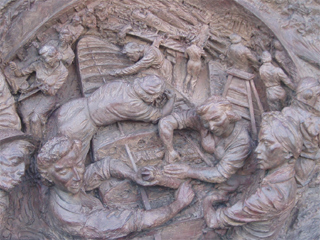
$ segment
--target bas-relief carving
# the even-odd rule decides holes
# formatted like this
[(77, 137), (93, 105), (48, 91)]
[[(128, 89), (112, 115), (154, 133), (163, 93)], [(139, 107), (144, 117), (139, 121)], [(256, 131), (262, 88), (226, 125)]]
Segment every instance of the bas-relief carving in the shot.
[[(317, 54), (317, 3), (307, 3), (280, 1), (246, 2), (212, 1), (142, 1), (138, 0), (112, 1), (62, 1), (59, 7), (53, 3), (38, 1), (7, 1), (1, 8), (2, 70), (0, 86), (1, 168), (1, 233), (3, 239), (116, 239), (286, 239), (312, 239), (320, 233), (313, 227), (318, 217), (310, 212), (317, 211), (318, 198), (313, 192), (319, 189), (319, 121), (318, 80), (319, 64), (315, 58)], [(44, 10), (53, 15), (42, 26), (39, 22)], [(295, 38), (286, 38), (290, 34), (299, 39), (296, 49), (290, 49)], [(308, 223), (301, 223), (304, 215), (310, 215)], [(266, 20), (273, 8), (275, 19)], [(307, 51), (303, 52), (300, 44), (302, 40)], [(30, 26), (20, 23), (23, 18)], [(304, 234), (300, 233), (305, 229), (312, 230)]]

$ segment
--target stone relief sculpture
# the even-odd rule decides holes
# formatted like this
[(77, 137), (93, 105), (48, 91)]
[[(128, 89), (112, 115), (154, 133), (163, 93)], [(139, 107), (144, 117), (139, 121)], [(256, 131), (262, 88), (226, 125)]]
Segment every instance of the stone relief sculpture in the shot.
[(58, 52), (56, 48), (50, 45), (46, 45), (39, 50), (39, 52), (41, 59), (20, 70), (14, 62), (10, 63), (11, 68), (17, 77), (27, 75), (36, 72), (36, 79), (26, 90), (25, 96), (20, 97), (20, 101), (28, 97), (32, 96), (37, 99), (38, 103), (42, 103), (38, 106), (34, 106), (30, 109), (22, 105), (22, 108), (26, 108), (22, 117), (28, 132), (33, 134), (40, 139), (42, 136), (43, 127), (45, 124), (48, 116), (55, 107), (56, 103), (55, 95), (65, 82), (68, 75), (68, 71), (59, 59)]
[(0, 239), (132, 239), (136, 240), (189, 239), (317, 239), (319, 234), (319, 130), (319, 91), (320, 62), (318, 14), (320, 7), (317, 1), (253, 1), (235, 0), (201, 1), (83, 0), (35, 1), (10, 0), (0, 3), (0, 187)]
[(1, 72), (0, 77), (0, 120), (1, 118), (0, 125), (0, 129), (9, 129), (7, 128), (20, 130), (21, 128), (21, 124), (20, 119), (17, 113), (14, 99), (10, 91), (7, 83), (6, 82), (5, 77)]
[[(184, 84), (184, 92), (188, 92), (188, 89), (190, 89), (191, 93), (193, 92), (198, 79), (197, 78), (200, 72), (201, 68), (201, 56), (205, 54), (204, 50), (200, 48), (197, 44), (193, 43), (192, 45), (187, 48), (185, 53), (188, 57), (189, 59), (187, 65), (187, 75)], [(189, 83), (190, 83), (190, 87), (188, 88)]]
[[(148, 70), (144, 72), (151, 74), (155, 74), (164, 78), (165, 78), (168, 83), (171, 83), (172, 75), (172, 66), (170, 62), (166, 59), (159, 49), (160, 43), (164, 40), (161, 38), (157, 38), (151, 46), (146, 46), (135, 43), (129, 43), (125, 45), (123, 49), (123, 53), (133, 62), (136, 63), (126, 68), (112, 71), (109, 75), (117, 76), (121, 76), (133, 74), (140, 72), (143, 70)], [(149, 68), (152, 68), (151, 72)]]
[[(120, 121), (127, 120), (131, 120), (148, 122), (152, 122), (156, 123), (159, 119), (171, 113), (175, 100), (175, 94), (166, 89), (164, 80), (154, 75), (149, 75), (142, 78), (136, 78), (133, 82), (121, 81), (116, 81), (108, 83), (96, 90), (90, 97), (73, 100), (63, 105), (53, 117), (56, 122), (57, 133), (65, 135), (73, 139), (80, 139), (82, 143), (82, 156), (85, 157), (89, 150), (91, 140), (94, 134), (98, 131), (99, 127), (111, 124)], [(164, 94), (167, 99), (165, 104), (161, 109), (153, 105), (154, 101)]]
[(295, 162), (301, 151), (302, 147), (302, 137), (293, 125), (283, 116), (278, 111), (264, 114), (259, 135), (259, 143), (255, 151), (257, 155), (259, 167), (264, 170), (269, 170), (265, 175), (255, 193), (231, 206), (217, 209), (213, 208), (212, 204), (221, 201), (225, 201), (224, 196), (214, 195), (206, 197), (204, 201), (204, 216), (209, 227), (214, 228), (223, 229), (232, 226), (239, 226), (232, 233), (228, 231), (229, 239), (275, 239), (286, 219), (295, 205), (296, 192), (297, 186), (294, 178), (295, 174)]
[(136, 210), (114, 210), (105, 208), (98, 199), (84, 192), (84, 190), (89, 191), (99, 186), (102, 181), (106, 181), (111, 177), (128, 178), (138, 182), (140, 184), (144, 184), (133, 170), (117, 160), (107, 159), (91, 164), (85, 168), (84, 160), (81, 156), (81, 142), (77, 140), (71, 140), (66, 137), (57, 137), (48, 141), (41, 150), (37, 158), (38, 168), (43, 178), (54, 184), (50, 192), (49, 206), (51, 215), (55, 227), (69, 235), (76, 237), (113, 239), (125, 236), (131, 232), (138, 231), (156, 226), (162, 224), (172, 218), (192, 201), (194, 194), (190, 184), (184, 182), (179, 188), (176, 201), (168, 206), (148, 211)]
[(295, 87), (291, 80), (288, 78), (281, 68), (278, 68), (272, 65), (271, 61), (272, 61), (270, 52), (264, 51), (261, 57), (263, 63), (259, 70), (260, 76), (266, 88), (268, 105), (271, 111), (278, 111), (282, 109), (285, 103), (286, 98), (286, 94), (285, 90), (281, 86), (281, 82), (287, 85), (290, 89), (294, 90)]
[(10, 128), (0, 130), (0, 164), (1, 168), (0, 170), (1, 174), (0, 191), (0, 233), (4, 230), (7, 219), (10, 202), (9, 198), (10, 192), (14, 187), (20, 184), (22, 180), (22, 176), (24, 175), (26, 166), (30, 165), (30, 156), (34, 151), (37, 144), (32, 138), (32, 136), (25, 134), (19, 130), (15, 129), (8, 129)]

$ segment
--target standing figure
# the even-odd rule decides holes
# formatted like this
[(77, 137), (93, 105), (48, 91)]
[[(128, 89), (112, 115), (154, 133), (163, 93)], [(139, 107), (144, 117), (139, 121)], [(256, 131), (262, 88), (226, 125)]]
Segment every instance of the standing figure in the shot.
[(20, 130), (21, 128), (21, 122), (16, 110), (15, 100), (11, 94), (5, 79), (4, 75), (0, 71), (0, 129), (15, 129)]
[(92, 29), (96, 28), (97, 24), (97, 22), (96, 18), (94, 14), (94, 9), (92, 8), (88, 8), (85, 10), (85, 14), (82, 17), (82, 21), (83, 25), (90, 29)]
[(25, 134), (19, 130), (13, 129), (8, 129), (4, 130), (0, 130), (0, 234), (5, 226), (6, 222), (7, 212), (9, 205), (9, 192), (16, 186), (20, 183), (25, 172), (26, 164), (30, 164), (29, 158), (35, 149), (36, 142), (32, 139), (30, 135)]
[(307, 185), (315, 174), (320, 171), (320, 160), (319, 162), (320, 151), (320, 84), (318, 79), (308, 77), (301, 80), (298, 85), (296, 91), (296, 98), (291, 105), (283, 109), (282, 113), (288, 118), (299, 128), (303, 138), (303, 149), (296, 163), (295, 169), (296, 173), (296, 179), (299, 185), (303, 186)]
[[(194, 43), (186, 49), (185, 55), (189, 57), (189, 59), (187, 65), (187, 75), (185, 79), (184, 86), (184, 92), (187, 93), (189, 88), (191, 93), (193, 93), (196, 85), (197, 83), (201, 68), (201, 56), (204, 56), (205, 54), (204, 50), (195, 43)], [(190, 87), (188, 88), (189, 83), (190, 83)]]
[(242, 39), (239, 35), (235, 34), (230, 35), (231, 44), (227, 52), (227, 56), (232, 67), (246, 72), (250, 72), (250, 66), (252, 65), (256, 65), (258, 62), (257, 58), (253, 55), (249, 49), (241, 43)]
[(297, 186), (294, 178), (295, 174), (295, 161), (298, 157), (302, 148), (302, 138), (299, 132), (280, 112), (270, 112), (263, 115), (259, 137), (259, 144), (256, 149), (257, 158), (260, 169), (266, 170), (265, 175), (256, 191), (251, 195), (229, 207), (215, 208), (212, 205), (226, 200), (224, 196), (217, 194), (206, 197), (203, 202), (204, 216), (208, 227), (216, 229), (230, 229), (227, 233), (227, 239), (244, 239), (248, 240), (265, 239), (271, 240), (276, 238), (289, 215), (295, 204)]
[(70, 24), (69, 24), (64, 28), (66, 28), (71, 32), (72, 36), (72, 43), (73, 43), (79, 38), (82, 33), (84, 29), (84, 28), (81, 24), (81, 19), (77, 13), (73, 18)]
[(71, 31), (66, 27), (65, 27), (61, 29), (59, 35), (59, 41), (53, 40), (48, 42), (46, 45), (51, 45), (55, 47), (59, 53), (60, 55), (60, 59), (64, 64), (67, 67), (71, 65), (74, 59), (75, 55), (71, 47), (71, 45), (73, 41), (73, 36)]
[(276, 67), (271, 63), (272, 59), (270, 53), (266, 51), (264, 51), (261, 58), (263, 63), (259, 70), (260, 76), (266, 88), (267, 97), (267, 101), (270, 109), (270, 111), (280, 111), (284, 106), (286, 98), (286, 93), (282, 86), (281, 87), (281, 82), (288, 86), (288, 87), (294, 91), (295, 87), (293, 83), (283, 71), (281, 68)]
[(48, 45), (44, 45), (39, 51), (41, 58), (37, 61), (24, 68), (18, 69), (15, 63), (11, 61), (10, 66), (17, 77), (28, 75), (36, 71), (36, 78), (34, 83), (26, 90), (26, 94), (32, 95), (33, 107), (30, 111), (28, 104), (22, 104), (21, 108), (22, 116), (27, 132), (32, 134), (38, 138), (42, 138), (43, 128), (47, 120), (48, 115), (56, 108), (56, 94), (65, 82), (68, 75), (68, 71), (59, 58), (59, 54), (55, 47)]
[(159, 49), (159, 44), (163, 41), (162, 38), (157, 38), (151, 46), (147, 46), (133, 42), (130, 42), (123, 47), (123, 53), (127, 55), (130, 60), (136, 64), (123, 69), (118, 69), (111, 72), (110, 75), (121, 76), (139, 73), (140, 71), (144, 71), (144, 73), (150, 74), (154, 74), (159, 76), (165, 78), (168, 83), (171, 83), (172, 77), (172, 65), (165, 57)]
[(159, 131), (160, 137), (165, 147), (165, 160), (170, 163), (179, 157), (178, 153), (174, 150), (172, 141), (174, 129), (182, 129), (189, 128), (199, 131), (201, 138), (201, 145), (206, 152), (214, 154), (215, 158), (220, 161), (215, 167), (197, 168), (192, 168), (188, 165), (182, 164), (172, 164), (164, 167), (165, 172), (173, 177), (182, 178), (192, 178), (213, 183), (220, 183), (224, 182), (237, 172), (243, 166), (246, 159), (249, 155), (251, 151), (251, 139), (248, 132), (243, 124), (239, 121), (241, 118), (237, 113), (233, 111), (231, 103), (223, 97), (217, 96), (212, 96), (196, 109), (192, 109), (178, 113), (174, 113), (161, 119), (159, 123)]
[(42, 148), (37, 158), (37, 165), (40, 173), (43, 179), (55, 185), (50, 190), (48, 209), (49, 217), (51, 218), (53, 226), (60, 232), (72, 237), (84, 239), (116, 239), (127, 235), (132, 232), (135, 232), (161, 225), (175, 216), (184, 208), (189, 205), (194, 197), (194, 193), (190, 184), (186, 183), (181, 184), (177, 192), (175, 201), (167, 206), (147, 211), (141, 209), (127, 210), (121, 210), (104, 207), (100, 200), (85, 192), (97, 188), (102, 182), (107, 181), (112, 177), (123, 179), (126, 178), (143, 185), (150, 185), (150, 183), (142, 181), (135, 172), (125, 164), (118, 160), (110, 159), (104, 159), (85, 167), (84, 160), (81, 156), (81, 142), (62, 136), (49, 140)]
[[(82, 152), (84, 158), (87, 155), (93, 135), (97, 132), (99, 127), (109, 125), (119, 121), (128, 120), (150, 122), (156, 123), (161, 118), (171, 113), (175, 100), (175, 94), (170, 91), (165, 89), (165, 81), (154, 75), (149, 75), (143, 78), (136, 78), (133, 82), (121, 81), (115, 81), (107, 83), (98, 89), (86, 98), (74, 99), (63, 105), (57, 111), (53, 117), (56, 119), (57, 134), (62, 134), (71, 138), (81, 140), (82, 144)], [(157, 99), (163, 97), (167, 98), (166, 104), (161, 108), (155, 107), (153, 104)]]

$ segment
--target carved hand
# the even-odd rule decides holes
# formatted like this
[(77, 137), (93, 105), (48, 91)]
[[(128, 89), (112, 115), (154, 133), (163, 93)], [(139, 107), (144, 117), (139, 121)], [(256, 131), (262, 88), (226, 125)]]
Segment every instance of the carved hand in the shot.
[(185, 181), (187, 182), (182, 183), (176, 193), (176, 201), (177, 201), (182, 204), (183, 207), (188, 206), (192, 201), (195, 195), (195, 194), (190, 183), (190, 181)]
[(164, 167), (164, 172), (169, 175), (169, 176), (183, 179), (184, 178), (189, 178), (188, 173), (190, 170), (190, 166), (185, 164), (171, 164)]
[(146, 166), (148, 167), (144, 167), (139, 170), (140, 175), (141, 173), (141, 178), (145, 181), (151, 181), (155, 180), (157, 173), (155, 168), (151, 166)]
[(164, 93), (167, 97), (169, 99), (173, 99), (171, 98), (175, 99), (176, 95), (174, 91), (167, 89), (166, 89)]
[(145, 167), (143, 168), (142, 168), (137, 172), (135, 177), (133, 180), (138, 184), (144, 186), (153, 186), (158, 185), (158, 179), (157, 181), (154, 177), (154, 173), (155, 169), (152, 167)]

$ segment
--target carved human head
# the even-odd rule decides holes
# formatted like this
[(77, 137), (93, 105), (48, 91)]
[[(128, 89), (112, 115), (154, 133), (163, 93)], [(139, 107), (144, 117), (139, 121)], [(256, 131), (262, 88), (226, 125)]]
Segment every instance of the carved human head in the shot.
[(25, 134), (19, 130), (11, 129), (5, 130), (0, 130), (0, 189), (7, 191), (9, 191), (21, 182), (21, 179), (24, 174), (26, 165), (30, 164), (30, 157), (34, 151), (37, 143), (30, 135)]
[(68, 28), (64, 27), (65, 28), (62, 28), (59, 34), (59, 40), (62, 42), (67, 43), (71, 43), (73, 39), (72, 33)]
[(77, 194), (82, 187), (84, 170), (85, 170), (84, 161), (81, 155), (81, 142), (77, 140), (73, 140), (65, 136), (59, 136), (51, 139), (42, 147), (37, 157), (37, 164), (39, 172), (42, 178), (54, 184), (55, 187), (60, 190), (70, 194)]
[(236, 34), (231, 34), (229, 37), (232, 44), (240, 43), (242, 39), (241, 36), (240, 36)]
[(205, 103), (196, 108), (196, 110), (205, 128), (209, 130), (217, 136), (221, 136), (227, 131), (231, 128), (233, 129), (233, 124), (242, 118), (233, 110), (230, 102), (226, 98), (219, 96), (212, 96), (205, 101)]
[(130, 60), (134, 62), (136, 62), (143, 56), (144, 46), (134, 42), (128, 42), (123, 48), (122, 53), (127, 55)]
[(59, 61), (58, 51), (57, 50), (54, 46), (50, 45), (44, 45), (39, 51), (39, 53), (41, 57), (45, 63), (52, 67), (56, 64), (55, 63)]
[(280, 41), (276, 40), (274, 40), (273, 43), (275, 49), (279, 51), (282, 51), (283, 49), (282, 45), (281, 45)]
[(302, 149), (302, 138), (301, 134), (292, 123), (279, 112), (272, 112), (264, 113), (262, 118), (261, 127), (259, 134), (259, 143), (255, 151), (257, 157), (258, 163), (259, 168), (264, 170), (273, 169), (284, 164), (285, 163), (294, 164), (300, 153)]
[(148, 75), (146, 76), (141, 78), (137, 78), (134, 83), (134, 89), (135, 91), (144, 102), (148, 103), (152, 103), (164, 93), (165, 89), (165, 81), (161, 78), (159, 76), (153, 75)]
[(271, 62), (272, 60), (271, 54), (267, 51), (264, 51), (262, 54), (261, 59), (263, 63)]
[(81, 23), (81, 19), (79, 15), (77, 14), (76, 13), (72, 19), (72, 24), (75, 26), (79, 25)]
[(320, 85), (319, 80), (316, 79), (311, 77), (306, 77), (308, 78), (304, 78), (300, 81), (296, 90), (297, 99), (302, 102), (310, 106), (319, 111), (320, 111)]

